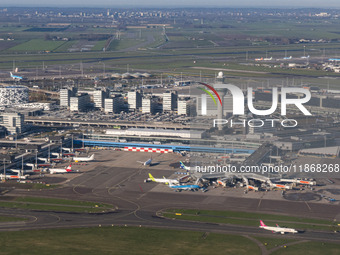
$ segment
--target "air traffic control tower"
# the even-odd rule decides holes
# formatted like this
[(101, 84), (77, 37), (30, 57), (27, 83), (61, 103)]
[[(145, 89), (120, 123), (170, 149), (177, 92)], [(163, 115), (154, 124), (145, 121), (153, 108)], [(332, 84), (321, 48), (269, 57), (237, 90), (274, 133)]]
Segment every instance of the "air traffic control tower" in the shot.
[[(216, 82), (213, 86), (220, 96), (222, 102), (222, 106), (221, 104), (218, 104), (217, 113), (217, 118), (220, 119), (224, 119), (223, 116), (224, 102), (224, 98), (227, 92), (227, 90), (224, 85), (224, 77), (223, 72), (219, 72), (217, 77), (216, 78)], [(218, 130), (222, 130), (223, 126), (222, 124), (218, 124)]]

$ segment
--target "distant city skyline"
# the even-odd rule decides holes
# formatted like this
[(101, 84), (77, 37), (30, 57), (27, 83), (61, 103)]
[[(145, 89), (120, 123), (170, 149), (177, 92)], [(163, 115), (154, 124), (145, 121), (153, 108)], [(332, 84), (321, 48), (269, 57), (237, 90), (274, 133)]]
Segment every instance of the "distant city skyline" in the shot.
[(236, 2), (228, 0), (212, 0), (208, 1), (204, 0), (173, 0), (169, 2), (165, 2), (157, 0), (145, 0), (141, 1), (137, 0), (127, 0), (123, 1), (111, 0), (99, 0), (95, 1), (89, 0), (61, 0), (57, 1), (49, 0), (45, 0), (43, 3), (35, 0), (2, 0), (0, 6), (1, 7), (32, 7), (30, 6), (39, 7), (94, 7), (103, 8), (124, 7), (128, 8), (135, 7), (211, 7), (253, 7), (264, 7), (291, 8), (304, 7), (327, 8), (331, 7), (340, 8), (340, 0), (334, 0), (323, 1), (317, 0), (302, 0), (298, 1), (294, 0), (277, 1), (267, 0), (240, 0)]

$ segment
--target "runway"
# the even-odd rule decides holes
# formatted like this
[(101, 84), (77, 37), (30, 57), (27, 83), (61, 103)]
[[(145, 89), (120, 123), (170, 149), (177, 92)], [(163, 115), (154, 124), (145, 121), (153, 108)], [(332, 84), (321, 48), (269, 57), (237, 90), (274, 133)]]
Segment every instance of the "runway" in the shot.
[[(4, 223), (0, 224), (0, 231), (14, 231), (40, 229), (71, 228), (88, 227), (101, 227), (108, 226), (112, 227), (123, 226), (133, 226), (144, 227), (161, 228), (208, 232), (243, 235), (247, 234), (259, 236), (258, 235), (270, 237), (282, 235), (278, 234), (272, 234), (265, 230), (254, 227), (239, 226), (224, 224), (204, 223), (176, 220), (168, 219), (156, 216), (153, 212), (141, 210), (137, 212), (126, 210), (118, 210), (114, 212), (101, 214), (66, 213), (26, 211), (11, 209), (4, 209), (2, 213), (28, 217), (37, 219), (24, 223), (18, 223), (14, 224)], [(308, 231), (294, 235), (292, 234), (285, 235), (285, 238), (292, 238), (300, 240), (307, 240), (339, 242), (340, 238), (339, 234), (335, 233), (316, 231)]]

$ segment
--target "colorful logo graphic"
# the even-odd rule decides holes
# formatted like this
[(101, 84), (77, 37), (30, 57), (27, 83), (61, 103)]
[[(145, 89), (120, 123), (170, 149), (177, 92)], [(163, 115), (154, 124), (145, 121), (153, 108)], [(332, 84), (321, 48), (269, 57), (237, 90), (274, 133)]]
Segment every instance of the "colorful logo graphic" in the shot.
[[(201, 85), (203, 85), (208, 88), (215, 94), (219, 101), (222, 107), (222, 101), (219, 95), (215, 89), (211, 86), (207, 84), (200, 82)], [(215, 105), (217, 106), (217, 104), (216, 100), (211, 92), (204, 88), (199, 87), (197, 88), (207, 93), (212, 99)]]

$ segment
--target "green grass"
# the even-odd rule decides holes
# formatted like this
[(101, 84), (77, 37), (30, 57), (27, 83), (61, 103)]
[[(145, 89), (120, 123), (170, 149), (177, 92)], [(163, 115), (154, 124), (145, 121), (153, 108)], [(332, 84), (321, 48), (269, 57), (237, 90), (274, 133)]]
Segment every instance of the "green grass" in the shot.
[(319, 254), (328, 255), (336, 255), (340, 254), (340, 244), (331, 243), (311, 242), (305, 242), (307, 243), (303, 243), (290, 246), (287, 246), (287, 248), (283, 248), (270, 254), (275, 255), (299, 255), (303, 254), (314, 255), (321, 255)]
[(53, 189), (61, 186), (59, 185), (49, 184), (33, 183), (31, 188), (34, 189)]
[(12, 222), (23, 221), (27, 220), (27, 218), (21, 217), (5, 216), (0, 216), (0, 222)]
[(107, 40), (100, 40), (102, 41), (97, 41), (93, 48), (90, 50), (95, 51), (102, 51), (106, 44)]
[[(204, 222), (218, 223), (231, 224), (238, 225), (259, 226), (259, 220), (262, 219), (268, 225), (273, 225), (278, 224), (285, 227), (295, 228), (299, 230), (309, 229), (320, 230), (325, 230), (330, 231), (339, 230), (339, 226), (335, 226), (336, 222), (333, 222), (329, 220), (295, 217), (280, 215), (264, 214), (243, 212), (225, 211), (192, 210), (188, 209), (168, 209), (163, 215), (166, 217), (179, 219), (186, 220), (190, 220)], [(180, 213), (183, 215), (177, 215), (174, 213)]]
[(259, 237), (253, 237), (258, 240), (266, 246), (267, 250), (270, 250), (278, 246), (297, 241), (294, 239), (285, 239), (277, 238)]
[(79, 41), (68, 41), (54, 49), (55, 52), (68, 52), (68, 49), (72, 47), (72, 46), (78, 42)]
[(250, 253), (256, 255), (261, 253), (256, 244), (241, 236), (217, 234), (211, 233), (204, 238), (202, 232), (195, 232), (129, 227), (103, 227), (101, 228), (93, 228), (73, 229), (37, 230), (0, 233), (0, 254), (73, 254), (141, 254), (149, 255), (156, 254), (173, 254), (184, 255), (189, 254), (202, 255), (209, 254), (213, 250), (218, 252), (218, 254), (232, 254), (245, 255)]
[(52, 51), (57, 48), (66, 43), (64, 42), (66, 41), (49, 41), (51, 40), (46, 41), (43, 39), (33, 39), (15, 46), (7, 50), (10, 51), (28, 52), (41, 51)]
[(141, 40), (131, 39), (123, 39), (121, 40), (112, 40), (108, 48), (109, 51), (116, 51), (123, 50), (127, 48), (132, 47), (142, 42)]
[(31, 210), (55, 211), (72, 212), (80, 212), (93, 213), (106, 211), (110, 210), (114, 207), (109, 204), (98, 203), (92, 202), (82, 201), (78, 201), (62, 199), (49, 198), (33, 197), (2, 197), (7, 199), (0, 201), (0, 207), (11, 208), (17, 208)]

